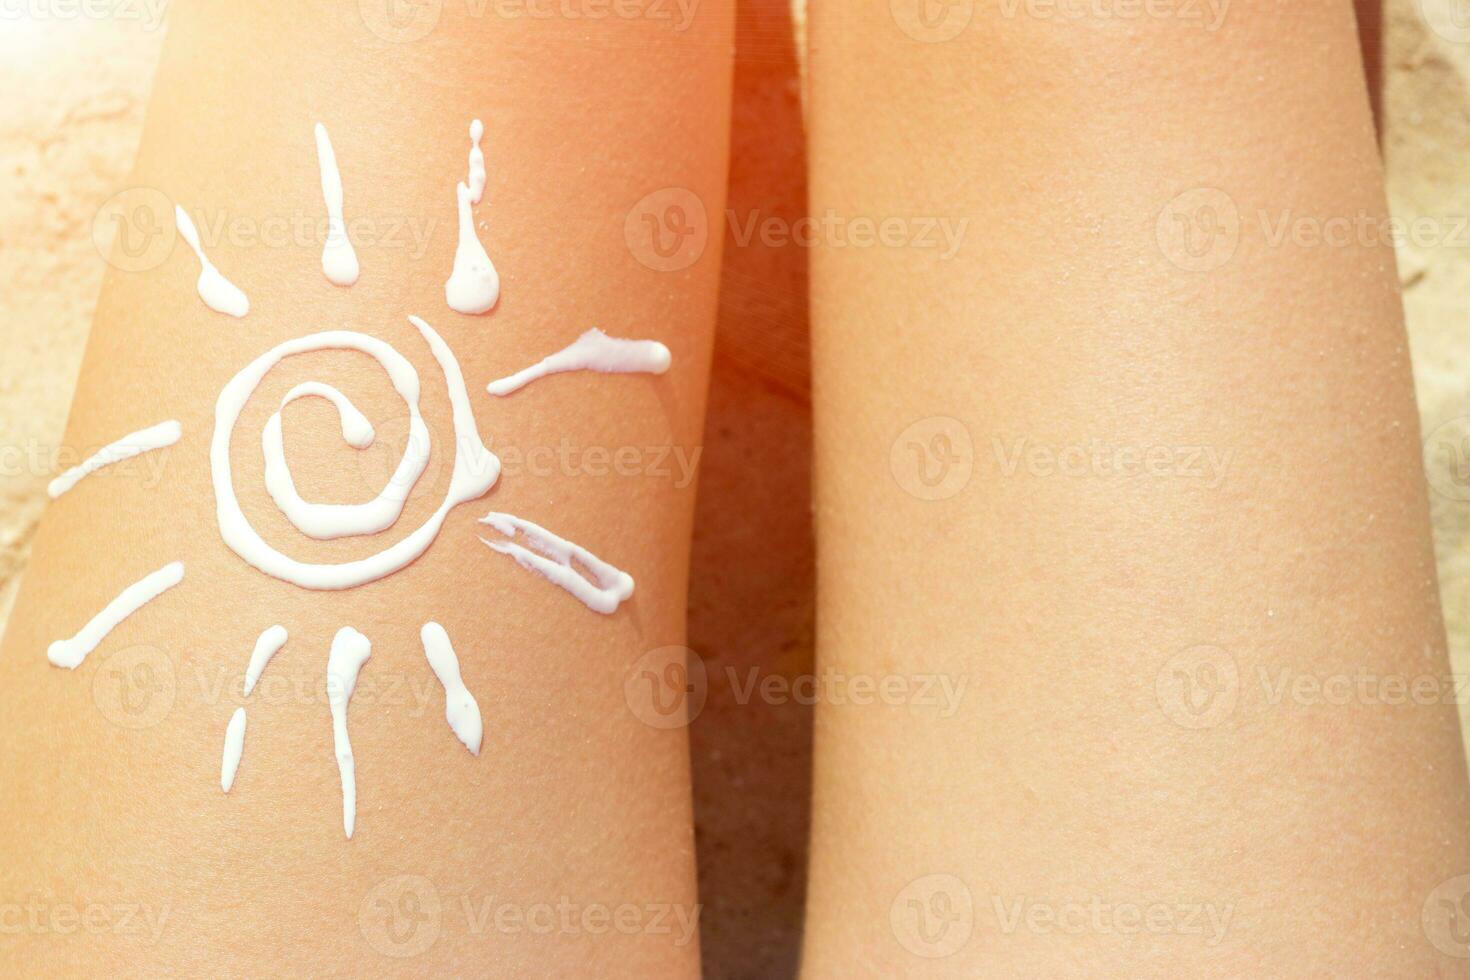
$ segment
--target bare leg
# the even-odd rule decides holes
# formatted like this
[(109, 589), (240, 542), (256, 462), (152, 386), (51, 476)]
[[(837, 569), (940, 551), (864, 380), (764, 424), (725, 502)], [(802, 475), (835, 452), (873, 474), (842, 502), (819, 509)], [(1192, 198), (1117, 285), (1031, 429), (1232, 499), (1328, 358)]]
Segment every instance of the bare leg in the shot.
[(819, 7), (813, 24), (813, 208), (849, 215), (942, 217), (969, 225), (958, 252), (871, 246), (820, 251), (813, 269), (820, 664), (851, 677), (929, 676), (965, 688), (952, 715), (903, 704), (819, 705), (806, 965), (810, 977), (923, 973), (938, 976), (1448, 974), (1469, 951), (1449, 925), (1470, 880), (1470, 809), (1436, 593), (1417, 429), (1392, 253), (1380, 236), (1385, 202), (1350, 3), (1232, 6), (1218, 26), (1175, 18), (1049, 18), (1025, 4), (928, 6), (956, 19), (918, 19), (913, 4)]
[[(648, 722), (626, 684), (644, 653), (684, 642), (685, 585), (694, 485), (653, 460), (691, 457), (701, 431), (719, 258), (717, 239), (677, 273), (647, 240), (638, 201), (659, 188), (684, 188), (719, 213), (725, 170), (730, 10), (701, 4), (692, 21), (512, 17), (504, 6), (445, 4), (425, 37), (371, 18), (373, 4), (255, 6), (201, 2), (175, 9), (134, 180), (193, 212), (210, 259), (250, 296), (252, 313), (239, 321), (207, 310), (194, 291), (199, 266), (181, 241), (148, 269), (124, 257), (105, 284), (66, 439), (80, 450), (171, 417), (183, 423), (178, 445), (86, 479), (50, 507), (0, 657), (0, 707), (8, 744), (0, 775), (0, 896), (25, 922), (0, 934), (0, 960), (28, 974), (139, 972), (336, 975), (400, 970), (407, 974), (697, 976), (698, 948), (686, 735)], [(365, 452), (344, 447), (331, 407), (312, 398), (284, 410), (287, 454), (306, 499), (359, 502), (378, 492), (404, 446), (405, 408), (374, 361), (357, 353), (312, 353), (272, 370), (244, 413), (233, 442), (234, 488), (267, 541), (302, 561), (348, 561), (377, 551), (425, 521), (445, 495), (457, 449), (443, 374), (408, 314), (422, 315), (443, 337), (463, 370), (479, 431), (505, 467), (489, 495), (453, 510), (427, 554), (393, 577), (342, 592), (311, 592), (261, 574), (221, 543), (208, 457), (217, 394), (244, 364), (280, 342), (324, 329), (358, 330), (394, 345), (417, 369), (434, 454), (398, 525), (366, 540), (311, 541), (292, 530), (263, 491), (258, 431), (283, 394), (301, 380), (330, 379), (378, 426), (379, 442)], [(582, 545), (637, 577), (634, 597), (606, 618), (478, 540), (499, 536), (474, 519), (490, 510), (516, 513)], [(469, 121), (483, 118), (489, 179), (475, 229), (501, 272), (502, 299), (488, 317), (459, 316), (445, 308), (444, 287), (456, 251), (455, 183), (466, 178)], [(674, 363), (665, 376), (562, 374), (497, 400), (484, 387), (558, 349), (592, 326), (668, 344)], [(346, 842), (324, 673), (334, 632), (356, 627), (373, 643), (347, 714), (358, 784), (356, 831)], [(72, 672), (47, 664), (48, 643), (71, 635), (127, 583), (175, 559), (185, 562), (185, 580), (122, 624)], [(327, 283), (321, 263), (324, 205), (312, 126), (329, 128), (362, 270), (351, 289)], [(444, 692), (429, 668), (419, 629), (442, 623), (484, 718), (483, 750), (473, 757), (445, 724)], [(248, 699), (239, 687), (256, 635), (278, 622), (291, 634)], [(249, 712), (242, 764), (229, 796), (220, 792), (221, 741), (236, 705)], [(79, 913), (147, 909), (129, 928), (69, 927)], [(641, 209), (667, 232), (667, 209), (657, 202)]]

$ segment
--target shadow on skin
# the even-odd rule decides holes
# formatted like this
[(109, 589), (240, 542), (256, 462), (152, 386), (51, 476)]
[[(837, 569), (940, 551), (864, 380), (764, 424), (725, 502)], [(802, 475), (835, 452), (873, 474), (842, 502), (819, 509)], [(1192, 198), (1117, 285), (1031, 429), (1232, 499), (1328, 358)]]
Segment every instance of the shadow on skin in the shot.
[(705, 661), (708, 700), (690, 730), (698, 846), (702, 952), (708, 978), (794, 977), (798, 961), (809, 821), (812, 708), (792, 702), (770, 704), (759, 695), (759, 680), (774, 676), (790, 681), (813, 670), (813, 544), (810, 507), (811, 436), (807, 302), (807, 248), (761, 235), (762, 224), (785, 234), (806, 212), (806, 159), (798, 61), (791, 12), (785, 0), (741, 0), (738, 10), (728, 213), (709, 217), (725, 233), (719, 314), (695, 527), (690, 585), (689, 644)]

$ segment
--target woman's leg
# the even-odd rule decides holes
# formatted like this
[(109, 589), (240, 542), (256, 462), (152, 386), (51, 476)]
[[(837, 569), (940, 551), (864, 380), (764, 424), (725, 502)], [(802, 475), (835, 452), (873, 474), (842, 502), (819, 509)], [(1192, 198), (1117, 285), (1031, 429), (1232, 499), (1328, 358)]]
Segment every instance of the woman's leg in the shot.
[[(175, 7), (131, 193), (118, 210), (124, 236), (104, 287), (66, 442), (78, 451), (172, 418), (182, 424), (180, 442), (89, 476), (50, 506), (0, 658), (0, 706), (7, 746), (0, 772), (0, 901), (7, 903), (0, 958), (29, 974), (167, 969), (183, 974), (406, 972), (424, 974), (697, 976), (697, 919), (686, 737), (640, 700), (640, 670), (661, 669), (682, 640), (694, 483), (676, 462), (698, 458), (719, 259), (718, 235), (699, 251), (698, 215), (669, 209), (694, 198), (719, 215), (726, 167), (729, 5), (229, 4), (203, 0)], [(306, 500), (364, 502), (381, 489), (407, 440), (405, 403), (372, 358), (338, 350), (290, 357), (267, 374), (233, 433), (233, 489), (266, 543), (305, 563), (358, 560), (405, 538), (446, 499), (456, 459), (483, 438), (504, 467), (490, 493), (453, 509), (426, 554), (395, 575), (342, 591), (311, 591), (261, 573), (222, 542), (209, 463), (217, 397), (243, 366), (281, 342), (328, 330), (356, 330), (391, 344), (417, 369), (433, 454), (397, 525), (366, 538), (314, 542), (292, 529), (263, 490), (258, 432), (293, 384), (322, 379), (341, 389), (379, 429), (372, 449), (345, 447), (332, 407), (313, 398), (284, 409), (284, 449)], [(607, 617), (480, 541), (506, 538), (475, 518), (507, 511), (573, 541), (636, 577), (637, 592)], [(487, 316), (452, 314), (444, 296), (458, 241), (456, 183), (466, 180), (471, 119), (483, 120), (488, 179), (473, 229), (500, 271), (502, 297)], [(565, 373), (496, 399), (484, 387), (567, 345), (591, 327), (667, 344), (673, 361), (666, 375)], [(340, 627), (359, 629), (372, 646), (345, 714), (357, 784), (354, 836), (347, 841), (326, 669)], [(71, 671), (48, 664), (48, 644), (71, 636), (126, 586), (177, 560), (184, 580), (125, 620)], [(339, 166), (361, 277), (350, 289), (328, 283), (322, 264), (325, 206), (313, 126), (325, 126)], [(443, 625), (484, 723), (478, 758), (456, 740), (420, 635), (429, 621)], [(210, 311), (195, 292), (199, 263), (173, 232), (173, 201), (193, 215), (206, 255), (251, 301), (243, 320)], [(424, 318), (462, 369), (475, 426), (462, 432), (448, 405), (454, 386), (410, 315)], [(248, 698), (240, 686), (256, 637), (276, 623), (290, 634)], [(237, 705), (247, 716), (242, 762), (229, 795), (220, 792), (222, 740)]]
[[(813, 268), (820, 669), (877, 686), (868, 703), (818, 706), (813, 857), (805, 954), (807, 975), (1106, 976), (1147, 970), (1161, 975), (1432, 974), (1470, 953), (1456, 916), (1470, 883), (1470, 802), (1438, 607), (1416, 416), (1377, 155), (1350, 4), (927, 4), (898, 2), (813, 10), (813, 212), (964, 225), (959, 250), (877, 245), (819, 250)], [(962, 694), (915, 704), (916, 677)]]

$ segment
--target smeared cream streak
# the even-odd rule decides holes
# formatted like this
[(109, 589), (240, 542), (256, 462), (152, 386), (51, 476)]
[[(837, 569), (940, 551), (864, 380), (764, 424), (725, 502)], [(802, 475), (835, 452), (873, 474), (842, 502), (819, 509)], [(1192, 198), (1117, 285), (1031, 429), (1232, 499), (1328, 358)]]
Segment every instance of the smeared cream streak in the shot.
[(333, 722), (333, 736), (334, 752), (341, 778), (343, 801), (343, 823), (345, 835), (349, 840), (354, 833), (356, 802), (355, 764), (347, 728), (347, 706), (353, 694), (360, 670), (371, 654), (371, 643), (364, 635), (350, 627), (342, 627), (335, 636), (329, 654), (327, 673), (327, 691)]
[(48, 646), (47, 659), (56, 666), (74, 670), (116, 626), (143, 606), (182, 581), (184, 574), (183, 562), (172, 562), (125, 589), (101, 611), (72, 639), (55, 641)]
[[(495, 542), (482, 538), (482, 542), (497, 552), (511, 556), (523, 567), (538, 572), (552, 582), (570, 593), (594, 611), (611, 615), (634, 591), (634, 581), (631, 576), (599, 558), (580, 546), (561, 538), (531, 522), (508, 514), (491, 512), (479, 521), (513, 539), (518, 529), (537, 554), (514, 542)], [(587, 569), (595, 581), (590, 581), (572, 566), (573, 559)]]
[(204, 254), (197, 231), (190, 217), (181, 206), (176, 204), (176, 224), (179, 232), (195, 253), (201, 265), (201, 270), (195, 285), (199, 296), (208, 307), (218, 312), (241, 319), (249, 313), (249, 301), (243, 291), (226, 279)]
[(240, 763), (246, 729), (246, 713), (244, 707), (238, 707), (233, 714), (227, 728), (224, 741), (221, 772), (221, 787), (223, 792), (228, 793), (232, 787)]
[(498, 273), (477, 237), (471, 210), (471, 192), (464, 182), (457, 184), (458, 230), (458, 241), (451, 275), (445, 284), (446, 305), (457, 312), (470, 315), (482, 314), (492, 309), (498, 300), (500, 285)]
[(486, 182), (486, 166), (483, 152), (480, 145), (483, 134), (483, 125), (480, 119), (474, 119), (470, 126), (471, 147), (469, 153), (467, 183), (470, 202), (474, 204), (480, 204)]
[(51, 481), (47, 488), (50, 499), (56, 499), (71, 489), (84, 478), (102, 468), (149, 451), (168, 447), (176, 443), (182, 435), (180, 422), (171, 420), (129, 434), (101, 449), (80, 464), (71, 468)]
[(359, 262), (346, 231), (343, 212), (344, 196), (340, 174), (333, 147), (325, 127), (319, 121), (315, 126), (315, 139), (320, 171), (321, 185), (328, 216), (328, 232), (322, 255), (322, 268), (327, 279), (335, 285), (350, 286), (357, 281), (360, 271)]
[(287, 630), (282, 625), (274, 625), (266, 630), (259, 636), (248, 663), (244, 681), (244, 694), (247, 698), (252, 692), (260, 676), (270, 660), (282, 647), (287, 642), (288, 636)]
[(656, 341), (613, 338), (597, 328), (591, 328), (564, 349), (546, 357), (536, 364), (507, 377), (490, 383), (486, 388), (492, 395), (505, 396), (533, 381), (551, 374), (580, 370), (590, 370), (606, 373), (640, 373), (663, 374), (671, 364), (671, 354), (665, 345)]
[(463, 375), (451, 350), (428, 324), (413, 315), (408, 320), (420, 331), (443, 372), (453, 417), (455, 456), (450, 483), (444, 502), (420, 527), (390, 547), (364, 559), (337, 564), (310, 564), (290, 558), (268, 545), (244, 515), (233, 488), (230, 449), (232, 431), (252, 392), (271, 368), (285, 357), (319, 349), (357, 350), (376, 358), (387, 370), (397, 390), (413, 394), (408, 400), (411, 413), (416, 413), (418, 378), (412, 367), (392, 346), (359, 332), (335, 331), (315, 334), (282, 343), (251, 362), (226, 384), (216, 404), (216, 423), (211, 445), (211, 472), (220, 532), (227, 545), (249, 564), (270, 575), (306, 588), (322, 590), (346, 589), (393, 574), (423, 554), (437, 536), (449, 511), (456, 505), (483, 496), (499, 477), (499, 460), (480, 440)]
[(452, 731), (473, 755), (479, 755), (483, 732), (481, 715), (477, 703), (464, 684), (461, 675), (458, 659), (446, 631), (437, 622), (428, 622), (421, 628), (421, 637), (427, 659), (435, 675), (444, 687), (446, 699), (445, 716)]

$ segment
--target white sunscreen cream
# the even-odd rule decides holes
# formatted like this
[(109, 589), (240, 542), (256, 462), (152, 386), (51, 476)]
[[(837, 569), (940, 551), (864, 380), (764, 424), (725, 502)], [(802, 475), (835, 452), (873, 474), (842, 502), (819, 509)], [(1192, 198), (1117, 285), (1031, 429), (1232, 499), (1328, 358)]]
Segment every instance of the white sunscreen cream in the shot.
[(249, 313), (249, 301), (243, 292), (223, 276), (204, 254), (197, 231), (190, 217), (181, 206), (176, 205), (176, 224), (179, 232), (195, 253), (202, 268), (195, 286), (201, 299), (212, 310), (238, 318), (242, 318)]
[[(464, 379), (454, 355), (437, 333), (421, 319), (410, 316), (409, 321), (420, 331), (442, 370), (452, 410), (455, 453), (449, 488), (440, 507), (418, 528), (388, 548), (366, 558), (338, 564), (312, 564), (292, 559), (268, 545), (246, 518), (234, 493), (230, 457), (231, 435), (241, 413), (257, 385), (274, 365), (288, 356), (323, 349), (359, 350), (382, 363), (396, 389), (406, 398), (412, 416), (417, 417), (418, 378), (411, 365), (389, 344), (358, 332), (338, 331), (320, 333), (285, 342), (260, 356), (226, 384), (216, 404), (216, 423), (211, 445), (211, 470), (219, 526), (224, 542), (246, 562), (269, 575), (309, 589), (334, 590), (349, 588), (393, 574), (423, 554), (437, 536), (449, 511), (458, 504), (483, 496), (499, 478), (499, 460), (480, 440)], [(306, 527), (328, 537), (332, 528), (308, 520)], [(268, 454), (277, 450), (271, 443)]]
[(356, 804), (355, 764), (347, 728), (347, 706), (352, 696), (361, 667), (370, 657), (371, 643), (363, 634), (350, 627), (342, 627), (335, 636), (330, 649), (327, 670), (327, 691), (333, 723), (333, 737), (334, 751), (341, 778), (343, 806), (343, 824), (345, 835), (349, 840), (354, 833)]
[(478, 756), (482, 739), (482, 721), (478, 704), (463, 683), (458, 660), (446, 631), (437, 622), (428, 622), (421, 628), (421, 637), (427, 659), (435, 675), (444, 687), (446, 699), (445, 715), (451, 730), (472, 754)]
[[(531, 522), (508, 514), (492, 512), (480, 520), (511, 539), (519, 531), (534, 552), (512, 541), (500, 542), (481, 538), (482, 542), (497, 552), (511, 556), (522, 567), (539, 573), (580, 600), (592, 610), (606, 615), (614, 612), (635, 591), (632, 577), (575, 544), (565, 540)], [(593, 578), (591, 582), (573, 567), (573, 560), (588, 570)]]
[(130, 434), (101, 449), (80, 464), (71, 468), (51, 481), (48, 487), (48, 496), (54, 500), (71, 489), (84, 478), (102, 468), (146, 452), (168, 447), (174, 444), (180, 439), (182, 432), (180, 422), (170, 420)]
[(639, 373), (664, 374), (671, 364), (671, 351), (663, 344), (655, 341), (614, 338), (595, 327), (586, 331), (572, 344), (513, 375), (490, 383), (486, 388), (492, 395), (505, 396), (533, 381), (551, 374), (580, 370), (589, 370), (606, 373)]
[(486, 167), (483, 152), (480, 145), (483, 134), (483, 125), (480, 119), (474, 119), (470, 126), (471, 147), (469, 153), (467, 183), (470, 203), (480, 204), (486, 182)]
[(360, 271), (359, 262), (346, 231), (343, 210), (344, 197), (340, 173), (332, 144), (325, 128), (320, 122), (315, 125), (315, 138), (320, 170), (322, 191), (328, 213), (328, 232), (322, 256), (322, 268), (327, 279), (337, 286), (351, 286), (357, 281)]
[(183, 562), (173, 562), (154, 572), (124, 590), (90, 621), (80, 632), (70, 639), (55, 641), (48, 646), (47, 659), (55, 666), (74, 669), (87, 657), (116, 626), (143, 606), (180, 583), (185, 575)]
[(311, 382), (294, 387), (283, 399), (280, 409), (269, 418), (261, 435), (265, 463), (264, 478), (267, 489), (280, 509), (296, 528), (312, 538), (325, 539), (374, 533), (387, 529), (397, 522), (413, 487), (430, 461), (431, 437), (418, 409), (419, 381), (411, 366), (399, 358), (397, 377), (389, 373), (410, 411), (409, 436), (403, 457), (386, 486), (373, 500), (356, 505), (307, 503), (298, 494), (285, 457), (281, 412), (293, 399), (311, 394), (327, 398), (338, 408), (344, 440), (356, 449), (366, 449), (374, 440), (374, 428), (343, 394), (327, 385)]
[(261, 634), (256, 643), (248, 663), (244, 681), (244, 696), (249, 697), (267, 664), (286, 642), (288, 638), (287, 630), (282, 625), (274, 625)]
[(464, 182), (457, 184), (458, 239), (452, 272), (445, 284), (446, 305), (457, 312), (469, 315), (483, 314), (495, 306), (499, 296), (500, 284), (498, 273), (478, 239), (474, 226), (471, 208), (471, 192)]
[(221, 774), (221, 787), (223, 792), (228, 793), (232, 786), (240, 764), (246, 728), (246, 713), (244, 707), (237, 707), (228, 724), (224, 741)]

